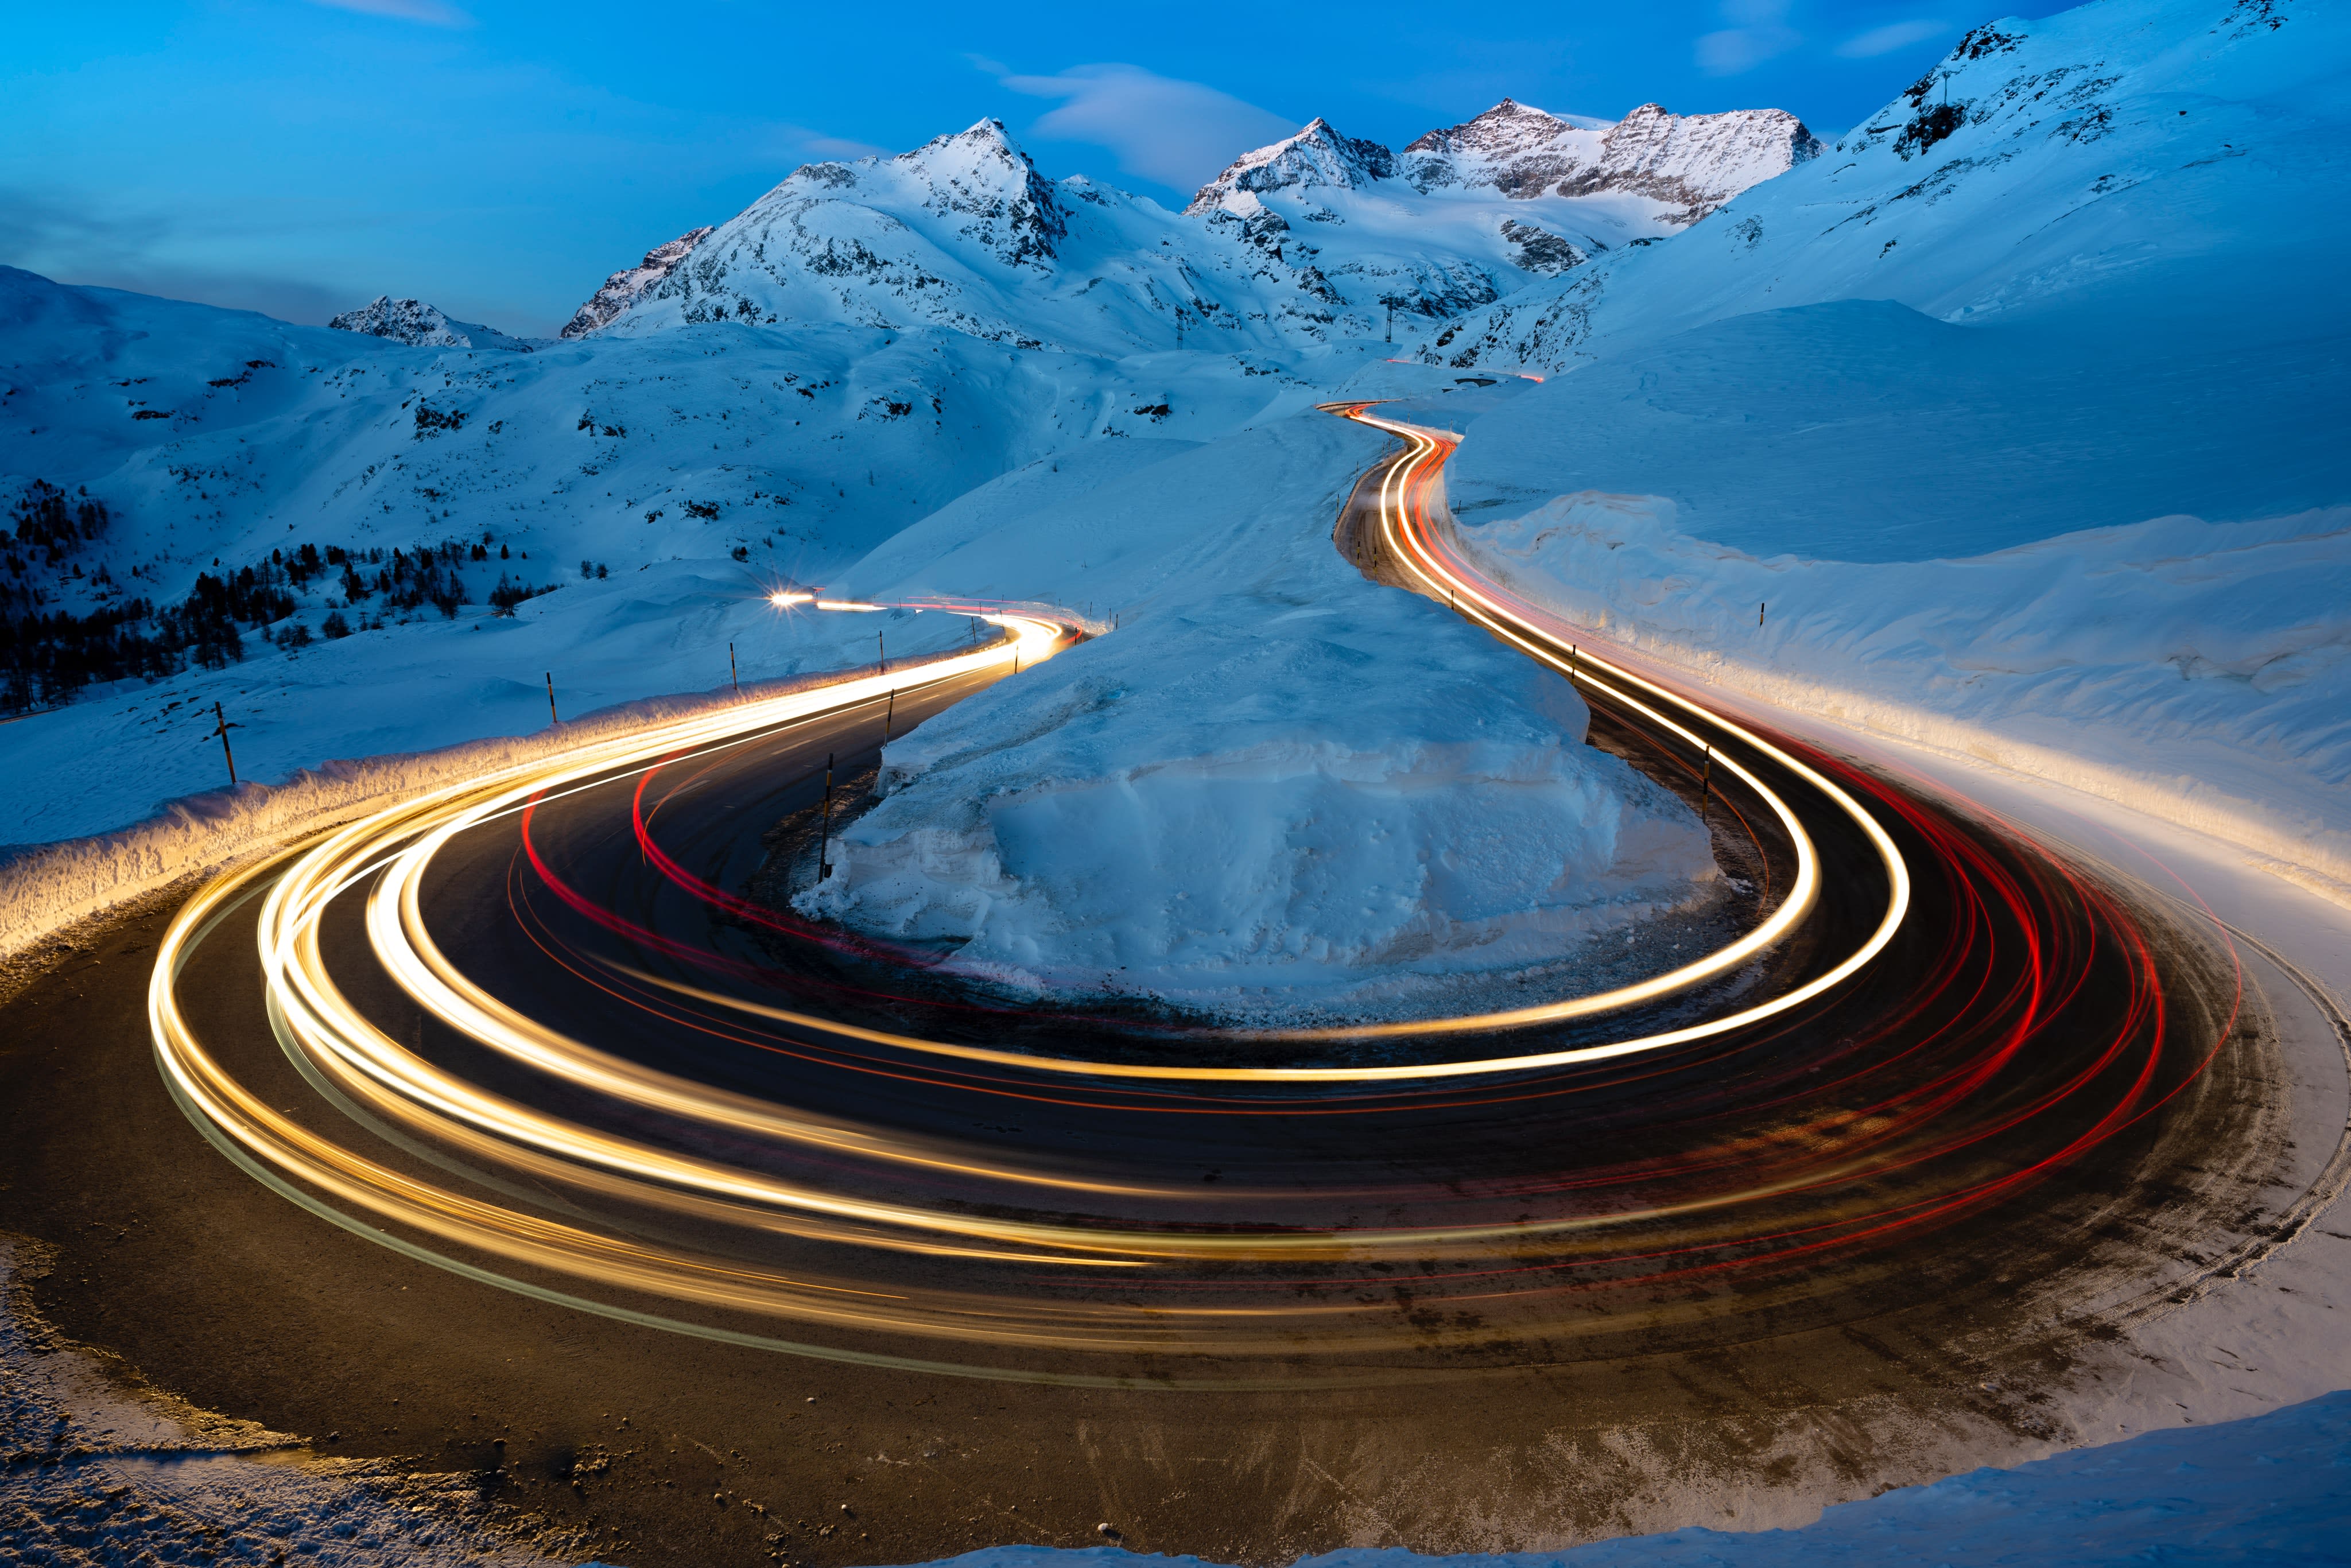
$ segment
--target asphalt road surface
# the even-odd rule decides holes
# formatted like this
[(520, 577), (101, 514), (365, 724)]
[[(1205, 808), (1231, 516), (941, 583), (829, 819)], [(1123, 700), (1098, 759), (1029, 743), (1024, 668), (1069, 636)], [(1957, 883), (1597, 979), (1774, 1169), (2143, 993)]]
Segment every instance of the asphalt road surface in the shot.
[[(1439, 1551), (1542, 1545), (1648, 1523), (1674, 1487), (1865, 1489), (1987, 1434), (2057, 1435), (2051, 1394), (2082, 1350), (2258, 1244), (2285, 1197), (2273, 1003), (2230, 934), (1966, 807), (1810, 747), (1548, 623), (1447, 549), (1437, 480), (1447, 442), (1398, 424), (1404, 445), (1357, 486), (1335, 538), (1370, 576), (1447, 601), (1583, 692), (1592, 736), (1704, 813), (1729, 891), (1708, 915), (1523, 977), (1522, 995), (1458, 1018), (1327, 1018), (1252, 1033), (1122, 999), (1041, 1001), (956, 981), (930, 951), (853, 938), (793, 910), (839, 818), (858, 810), (882, 740), (1010, 672), (1008, 657), (902, 673), (449, 797), (204, 894), (127, 917), (8, 1003), (0, 1032), (0, 1225), (59, 1249), (35, 1302), (60, 1328), (196, 1404), (308, 1437), (316, 1449), (468, 1474), (515, 1515), (592, 1530), (600, 1555), (631, 1563), (914, 1563), (993, 1543), (1101, 1544), (1260, 1563), (1363, 1542)], [(1067, 644), (1066, 627), (1010, 627), (1032, 658)]]

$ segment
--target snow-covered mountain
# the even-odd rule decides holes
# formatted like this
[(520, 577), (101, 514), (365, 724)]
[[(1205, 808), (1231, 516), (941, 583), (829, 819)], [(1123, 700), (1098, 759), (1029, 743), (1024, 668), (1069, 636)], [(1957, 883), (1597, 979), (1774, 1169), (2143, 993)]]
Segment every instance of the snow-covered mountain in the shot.
[(1008, 346), (1118, 353), (1183, 348), (1256, 354), (1340, 337), (1374, 335), (1381, 308), (1364, 296), (1405, 290), (1435, 312), (1499, 297), (1489, 271), (1444, 254), (1398, 256), (1374, 286), (1343, 290), (1316, 264), (1317, 248), (1292, 241), (1280, 222), (1203, 224), (1081, 176), (1050, 182), (992, 119), (898, 156), (808, 164), (691, 247), (665, 274), (644, 283), (602, 329), (625, 335), (723, 319), (763, 324), (831, 322), (886, 329), (932, 324)]
[(714, 229), (706, 225), (650, 249), (637, 266), (614, 271), (558, 334), (564, 340), (579, 339), (611, 321), (653, 285), (669, 276)]
[(1290, 137), (1241, 155), (1176, 214), (1146, 199), (1079, 177), (1050, 182), (993, 119), (898, 156), (806, 164), (737, 217), (656, 247), (640, 266), (614, 273), (565, 329), (567, 338), (716, 320), (777, 324), (829, 320), (885, 329), (933, 324), (1002, 343), (1113, 354), (1188, 347), (1257, 353), (1339, 339), (1387, 337), (1395, 319), (1446, 320), (1630, 241), (1674, 234), (1729, 195), (1795, 164), (1816, 144), (1795, 119), (1774, 110), (1678, 119), (1649, 105), (1620, 123), (1562, 120), (1508, 102), (1477, 120), (1421, 139), (1410, 166), (1383, 144), (1348, 137), (1319, 117)]
[[(1844, 298), (1891, 298), (1944, 320), (1978, 322), (2057, 318), (2178, 326), (2220, 305), (2249, 307), (2290, 337), (2304, 311), (2339, 296), (2341, 174), (2335, 155), (2345, 127), (2343, 9), (2302, 0), (2097, 0), (2042, 20), (2006, 20), (1971, 30), (1948, 57), (1817, 158), (1742, 193), (1673, 244), (1621, 252), (1452, 321), (1429, 342), (1433, 362), (1556, 370), (1741, 312)], [(2273, 279), (2261, 297), (2222, 300), (2258, 274)]]
[(327, 324), (330, 329), (370, 335), (410, 346), (496, 349), (528, 352), (532, 343), (479, 324), (452, 320), (436, 308), (414, 298), (395, 299), (381, 295), (365, 307), (332, 317)]

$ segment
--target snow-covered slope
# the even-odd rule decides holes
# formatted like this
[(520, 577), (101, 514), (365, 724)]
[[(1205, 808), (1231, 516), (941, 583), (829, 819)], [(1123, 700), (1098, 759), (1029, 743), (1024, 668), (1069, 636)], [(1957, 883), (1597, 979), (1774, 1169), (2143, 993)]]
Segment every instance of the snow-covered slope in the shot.
[(413, 347), (447, 347), (493, 349), (529, 351), (532, 344), (476, 323), (453, 321), (436, 308), (413, 298), (394, 299), (381, 295), (365, 307), (332, 317), (327, 324), (330, 329), (371, 335)]
[[(1562, 197), (1570, 170), (1537, 164), (1625, 131), (1505, 105), (1391, 165), (1320, 123), (1244, 165), (1192, 216), (1079, 181), (1047, 182), (991, 121), (900, 157), (808, 166), (740, 217), (630, 272), (611, 325), (529, 356), (397, 343), (0, 274), (0, 434), (9, 497), (37, 479), (110, 509), (105, 535), (10, 568), (7, 591), (75, 615), (183, 601), (206, 576), (252, 569), (260, 612), (239, 622), (246, 654), (271, 666), (182, 667), (153, 687), (129, 678), (10, 736), (44, 787), (16, 793), (0, 839), (38, 840), (101, 828), (213, 777), (193, 709), (235, 696), (258, 771), (535, 724), (530, 670), (560, 664), (584, 701), (619, 700), (692, 677), (737, 640), (771, 673), (839, 653), (830, 630), (760, 632), (759, 588), (789, 577), (908, 584), (1123, 607), (1125, 629), (1063, 667), (1136, 660), (1135, 689), (1159, 689), (1188, 667), (1252, 669), (1207, 589), (1183, 616), (1144, 617), (1156, 577), (1100, 575), (1097, 552), (1165, 549), (1221, 516), (1276, 527), (1204, 456), (1173, 510), (1122, 506), (1123, 539), (1077, 498), (1149, 461), (1133, 441), (1242, 442), (1384, 354), (1384, 293), (1439, 314), (1509, 287), (1511, 298), (1447, 330), (1475, 370), (1494, 356), (1459, 336), (1540, 319), (1610, 361), (1494, 407), (1456, 458), (1455, 496), (1473, 520), (1586, 488), (1676, 500), (1681, 526), (1752, 554), (1896, 560), (1977, 553), (2182, 510), (2224, 522), (2339, 503), (2340, 293), (2311, 286), (2340, 249), (2329, 162), (2344, 111), (2340, 14), (2282, 0), (2261, 13), (2220, 0), (2108, 0), (2048, 21), (1977, 31), (1949, 66), (1957, 117), (1938, 115), (1942, 84), (1662, 244), (1620, 243), (1667, 204), (1631, 190)], [(1071, 793), (1158, 760), (1223, 756), (1165, 721), (1094, 738), (1064, 725), (1031, 756)], [(964, 866), (903, 905), (947, 909), (980, 863), (967, 796), (910, 786), (875, 822), (904, 834), (927, 797)], [(1043, 868), (1021, 941), (1107, 928)], [(1547, 281), (1524, 235), (1568, 246), (1613, 210), (1617, 239)], [(1031, 744), (986, 702), (961, 716), (971, 757)], [(1280, 710), (1301, 735), (1339, 736), (1344, 713), (1307, 705)], [(565, 584), (504, 618), (482, 614), (502, 578), (511, 591)], [(1397, 716), (1378, 749), (1405, 776), (1416, 718)], [(1741, 157), (1782, 131), (1752, 115), (1726, 144)], [(1234, 939), (1271, 921), (1240, 901), (1219, 916)], [(1326, 930), (1330, 952), (1374, 953), (1385, 936)], [(980, 549), (953, 532), (1009, 496)], [(1323, 552), (1322, 497), (1287, 524)], [(1697, 601), (1679, 568), (1642, 591)], [(1226, 554), (1197, 580), (1228, 590), (1241, 557)], [(1077, 531), (1043, 557), (1023, 541), (1065, 526)], [(1695, 145), (1688, 120), (1637, 145)], [(298, 571), (303, 545), (352, 568)], [(374, 679), (382, 697), (355, 713), (348, 694)], [(1441, 154), (1458, 177), (1413, 183)], [(1263, 776), (1270, 812), (1290, 784)]]
[(2336, 435), (2351, 391), (2351, 333), (2320, 315), (2288, 341), (2202, 330), (2191, 337), (2094, 331), (2057, 324), (1958, 326), (1887, 300), (1853, 299), (1738, 315), (1620, 352), (1546, 383), (1479, 421), (1447, 474), (1456, 514), (1475, 521), (1585, 490), (1667, 498), (1682, 530), (1740, 551), (1865, 562), (1923, 559), (1989, 553), (2062, 534), (2184, 513), (2220, 521), (2263, 517), (2351, 501), (2351, 482)]
[(1671, 245), (1620, 254), (1449, 324), (1428, 342), (1430, 358), (1450, 364), (1562, 369), (1703, 322), (1749, 311), (1838, 298), (1893, 298), (1944, 320), (2041, 322), (2189, 331), (2211, 314), (2280, 339), (2335, 308), (2345, 232), (2340, 152), (2351, 110), (2342, 85), (2351, 50), (2351, 15), (2312, 0), (2099, 0), (2039, 21), (2003, 21), (1973, 30), (1944, 62), (1813, 161), (1748, 191)]

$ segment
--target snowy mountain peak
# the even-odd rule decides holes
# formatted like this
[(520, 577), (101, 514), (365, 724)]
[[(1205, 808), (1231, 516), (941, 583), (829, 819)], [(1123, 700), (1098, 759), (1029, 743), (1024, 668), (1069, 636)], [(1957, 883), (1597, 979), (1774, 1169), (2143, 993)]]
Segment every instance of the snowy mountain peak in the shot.
[(1405, 154), (1434, 153), (1455, 157), (1474, 156), (1489, 159), (1512, 156), (1534, 150), (1572, 131), (1605, 131), (1611, 121), (1578, 116), (1561, 117), (1506, 98), (1491, 109), (1458, 125), (1429, 131), (1407, 145)]
[(715, 228), (706, 225), (649, 250), (639, 266), (613, 272), (590, 299), (582, 305), (559, 334), (564, 340), (577, 340), (608, 324), (652, 287), (669, 276)]
[(1557, 183), (1583, 174), (1601, 160), (1608, 121), (1571, 120), (1508, 99), (1462, 124), (1429, 131), (1408, 145), (1403, 157), (1403, 177), (1424, 193), (1447, 186), (1493, 189), (1509, 198), (1530, 199), (1545, 193)]
[(972, 220), (964, 232), (1008, 265), (1041, 265), (1054, 257), (1056, 243), (1067, 235), (1067, 220), (1050, 184), (998, 120), (987, 117), (958, 133), (942, 136), (890, 162), (929, 190), (922, 204), (933, 213)]
[(1192, 216), (1226, 208), (1246, 217), (1255, 205), (1236, 201), (1242, 193), (1332, 188), (1350, 191), (1394, 175), (1396, 159), (1388, 148), (1377, 142), (1347, 138), (1319, 115), (1293, 137), (1242, 154), (1197, 193), (1185, 213)]
[(530, 344), (477, 323), (454, 321), (435, 308), (413, 298), (392, 299), (388, 296), (380, 296), (365, 307), (332, 317), (327, 325), (331, 329), (370, 335), (413, 346), (432, 347), (464, 347), (530, 351)]

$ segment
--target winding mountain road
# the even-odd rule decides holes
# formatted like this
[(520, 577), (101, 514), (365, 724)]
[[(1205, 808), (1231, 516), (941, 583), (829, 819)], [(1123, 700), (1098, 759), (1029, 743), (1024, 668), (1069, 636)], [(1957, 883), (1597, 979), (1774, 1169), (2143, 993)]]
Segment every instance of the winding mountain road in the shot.
[[(1762, 1476), (1792, 1444), (1876, 1420), (1936, 1465), (1934, 1433), (2053, 1436), (2043, 1388), (2085, 1345), (2225, 1269), (2274, 1217), (2246, 1206), (2290, 1165), (2266, 1085), (2276, 1076), (2273, 1005), (2231, 934), (1959, 803), (1812, 747), (1547, 618), (1452, 548), (1440, 477), (1452, 437), (1343, 403), (1401, 444), (1356, 485), (1335, 538), (1368, 576), (1442, 601), (1575, 685), (1603, 745), (1682, 797), (1710, 830), (1729, 891), (1707, 943), (1531, 977), (1523, 1004), (1466, 1016), (1325, 1018), (1245, 1030), (1107, 998), (1040, 1003), (956, 981), (930, 951), (862, 938), (794, 912), (832, 820), (822, 776), (869, 772), (883, 737), (1073, 641), (1075, 621), (1002, 614), (1003, 640), (956, 657), (734, 708), (388, 809), (118, 928), (98, 973), (58, 974), (14, 1004), (0, 1085), (31, 1112), (1, 1164), (0, 1217), (64, 1249), (43, 1309), (195, 1401), (423, 1468), (459, 1469), (630, 1562), (913, 1562), (998, 1541), (1092, 1543), (1107, 1520), (1128, 1545), (1259, 1561), (1374, 1537), (1431, 1550), (1512, 1543), (1465, 1522), (1510, 1511), (1522, 1545), (1623, 1526), (1662, 1468)], [(143, 968), (142, 1019), (109, 980)]]

